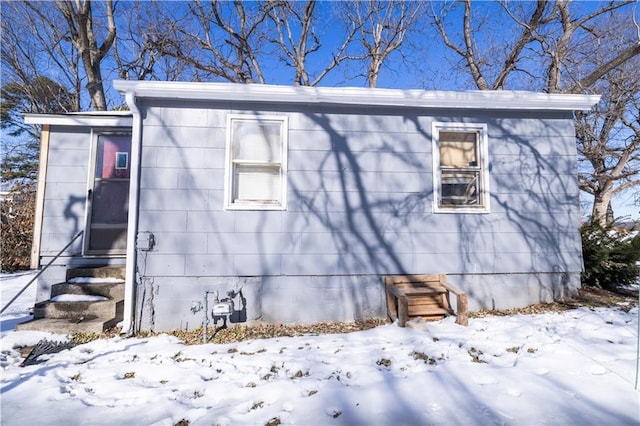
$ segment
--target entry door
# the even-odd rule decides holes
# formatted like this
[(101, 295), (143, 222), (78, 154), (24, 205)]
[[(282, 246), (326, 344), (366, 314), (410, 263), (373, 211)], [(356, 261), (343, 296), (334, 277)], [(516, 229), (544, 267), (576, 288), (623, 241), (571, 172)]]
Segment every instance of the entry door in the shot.
[(95, 140), (95, 166), (93, 170), (93, 184), (88, 191), (88, 218), (85, 237), (85, 254), (122, 254), (126, 252), (130, 170), (131, 134), (98, 134)]

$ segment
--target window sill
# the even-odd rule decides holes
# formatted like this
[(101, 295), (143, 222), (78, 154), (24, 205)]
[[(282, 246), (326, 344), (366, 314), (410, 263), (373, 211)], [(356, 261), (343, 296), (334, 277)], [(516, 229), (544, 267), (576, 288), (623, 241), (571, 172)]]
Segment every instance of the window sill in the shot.
[(476, 208), (470, 207), (434, 207), (433, 212), (439, 214), (439, 213), (448, 214), (489, 214), (491, 210), (487, 207), (474, 207)]
[(225, 210), (256, 210), (263, 211), (267, 210), (278, 211), (282, 211), (286, 210), (286, 206), (278, 204), (249, 203), (236, 203), (230, 204), (225, 206)]

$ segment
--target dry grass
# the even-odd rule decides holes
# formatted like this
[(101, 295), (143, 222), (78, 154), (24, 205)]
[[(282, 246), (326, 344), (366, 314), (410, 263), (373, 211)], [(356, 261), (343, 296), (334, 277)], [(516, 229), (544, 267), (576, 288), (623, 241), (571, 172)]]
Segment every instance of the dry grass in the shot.
[[(249, 326), (241, 325), (223, 329), (209, 330), (208, 341), (220, 344), (250, 340), (292, 336), (346, 333), (369, 329), (389, 323), (384, 319), (373, 319), (365, 321), (349, 322), (330, 322), (305, 325), (259, 324)], [(470, 317), (475, 318), (491, 316), (504, 316), (518, 314), (537, 314), (549, 312), (561, 312), (582, 307), (617, 307), (622, 310), (628, 311), (638, 304), (638, 291), (620, 289), (614, 292), (602, 289), (590, 288), (582, 288), (576, 297), (568, 300), (544, 304), (537, 304), (522, 308), (499, 310), (484, 310), (470, 313)], [(202, 344), (202, 328), (188, 331), (178, 330), (164, 333), (176, 336), (186, 344)], [(87, 335), (77, 334), (73, 336), (73, 340), (78, 343), (82, 343), (100, 338), (107, 338), (116, 336), (121, 332), (118, 328), (103, 333)], [(140, 333), (138, 337), (152, 336), (159, 333)]]
[[(208, 342), (223, 344), (249, 340), (282, 337), (291, 337), (295, 336), (346, 333), (365, 330), (389, 323), (384, 319), (371, 319), (357, 322), (324, 322), (305, 325), (259, 324), (249, 326), (241, 325), (215, 330), (211, 328), (208, 331)], [(177, 337), (187, 345), (202, 344), (203, 338), (203, 331), (201, 327), (191, 330), (175, 330), (161, 333), (147, 332), (138, 333), (137, 337), (148, 337), (160, 334), (169, 334)], [(72, 335), (72, 340), (79, 344), (102, 338), (111, 338), (119, 335), (121, 330), (117, 327), (99, 334), (95, 333), (88, 334), (82, 333), (76, 333)]]
[[(248, 340), (273, 338), (280, 337), (290, 337), (306, 335), (312, 335), (346, 333), (370, 329), (388, 323), (383, 319), (372, 319), (368, 320), (355, 322), (324, 322), (305, 325), (263, 324), (259, 324), (248, 326), (240, 325), (223, 329), (219, 329), (214, 332), (210, 329), (209, 341), (218, 344), (230, 343)], [(189, 331), (176, 331), (168, 333), (180, 338), (186, 344), (202, 344), (202, 328)]]
[(576, 297), (562, 301), (542, 304), (537, 304), (521, 308), (498, 310), (483, 310), (470, 313), (470, 317), (503, 316), (518, 314), (537, 314), (549, 312), (561, 312), (582, 307), (616, 307), (627, 312), (632, 308), (638, 305), (638, 290), (632, 290), (620, 289), (613, 291), (589, 287), (585, 287), (580, 289)]

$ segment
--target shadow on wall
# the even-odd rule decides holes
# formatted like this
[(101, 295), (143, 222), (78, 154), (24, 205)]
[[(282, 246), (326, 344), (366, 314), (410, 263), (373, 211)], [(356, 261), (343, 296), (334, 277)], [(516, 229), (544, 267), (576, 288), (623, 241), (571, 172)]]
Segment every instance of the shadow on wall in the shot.
[[(572, 273), (580, 241), (573, 241), (573, 232), (577, 235), (577, 185), (572, 184), (575, 158), (555, 147), (567, 148), (567, 129), (554, 126), (570, 123), (570, 118), (542, 112), (534, 120), (514, 113), (501, 121), (483, 114), (442, 111), (435, 121), (487, 122), (489, 134), (489, 168), (492, 212), (488, 214), (432, 214), (433, 186), (431, 118), (419, 115), (419, 110), (404, 111), (407, 115), (398, 118), (397, 109), (368, 109), (355, 114), (349, 108), (349, 131), (342, 130), (337, 120), (347, 116), (328, 109), (310, 113), (298, 112), (331, 141), (331, 149), (317, 149), (312, 163), (308, 158), (289, 160), (289, 212), (225, 212), (222, 200), (210, 200), (211, 193), (222, 194), (223, 187), (206, 186), (217, 180), (193, 174), (193, 160), (208, 173), (224, 168), (224, 144), (208, 148), (204, 142), (193, 151), (194, 140), (184, 141), (185, 131), (222, 132), (221, 128), (192, 127), (157, 116), (155, 128), (146, 127), (147, 139), (151, 131), (163, 136), (143, 148), (156, 151), (156, 158), (142, 156), (151, 162), (142, 165), (160, 174), (166, 161), (168, 169), (179, 170), (190, 184), (183, 188), (176, 179), (176, 190), (166, 191), (167, 197), (184, 191), (184, 200), (164, 199), (153, 191), (153, 197), (142, 194), (141, 205), (150, 211), (187, 211), (187, 229), (156, 229), (153, 221), (141, 223), (140, 231), (151, 231), (160, 238), (156, 254), (190, 256), (192, 263), (179, 265), (184, 276), (216, 276), (211, 264), (211, 245), (216, 243), (216, 262), (227, 271), (218, 276), (260, 276), (287, 275), (282, 266), (289, 252), (282, 250), (279, 256), (273, 256), (274, 235), (282, 237), (282, 247), (302, 249), (300, 259), (323, 262), (319, 265), (300, 265), (297, 275), (304, 275), (304, 268), (323, 268), (327, 275), (379, 275), (425, 273), (499, 273), (515, 271), (523, 273)], [(223, 241), (228, 236), (253, 238), (255, 252), (248, 255), (255, 259), (251, 272), (242, 271), (235, 263), (236, 252), (242, 249), (242, 240)], [(202, 256), (202, 268), (189, 270), (189, 266), (197, 266), (187, 247), (189, 239), (203, 234), (209, 237), (207, 256)], [(351, 306), (362, 298), (357, 285), (351, 284), (346, 292), (336, 293), (338, 306)], [(301, 227), (297, 237), (291, 229), (284, 229), (284, 217), (297, 212)], [(254, 115), (280, 113), (275, 107), (261, 105), (258, 111), (245, 110)], [(489, 300), (493, 297), (480, 288), (469, 291), (471, 297)], [(380, 114), (379, 129), (372, 131), (368, 128), (376, 113)], [(405, 125), (405, 132), (383, 127), (389, 123)], [(275, 220), (281, 228), (276, 234), (272, 228)], [(209, 112), (224, 108), (219, 105), (209, 106)], [(312, 226), (318, 229), (318, 236), (310, 235)], [(207, 143), (221, 143), (208, 136)], [(290, 143), (290, 151), (296, 151), (295, 143)], [(565, 138), (561, 143), (550, 143), (556, 139)], [(521, 132), (517, 125), (529, 126)], [(191, 229), (194, 222), (202, 228)], [(221, 212), (228, 221), (220, 221)], [(217, 165), (210, 165), (213, 157)], [(251, 223), (240, 223), (249, 218)]]
[[(330, 136), (332, 148), (318, 166), (318, 179), (321, 186), (315, 193), (301, 192), (292, 184), (292, 191), (305, 207), (305, 210), (318, 220), (331, 233), (334, 245), (339, 253), (347, 253), (339, 258), (338, 271), (348, 271), (353, 268), (358, 273), (357, 267), (362, 267), (370, 273), (378, 275), (392, 272), (398, 274), (410, 273), (411, 268), (402, 257), (397, 254), (389, 235), (401, 231), (403, 227), (408, 225), (413, 213), (425, 209), (431, 194), (431, 190), (392, 197), (393, 193), (374, 192), (370, 183), (364, 183), (363, 172), (376, 173), (376, 168), (381, 164), (361, 164), (358, 158), (359, 153), (353, 151), (346, 137), (333, 128), (327, 115), (311, 116), (316, 123)], [(390, 143), (385, 142), (382, 148), (384, 155), (391, 155), (405, 162), (408, 168), (424, 173), (421, 163), (403, 153), (393, 150)], [(334, 197), (334, 193), (327, 188), (323, 174), (326, 169), (336, 170), (339, 178), (338, 201)], [(327, 162), (334, 162), (331, 166), (325, 168)], [(337, 203), (340, 207), (333, 211)]]
[[(528, 119), (528, 115), (516, 114), (501, 120), (474, 115), (448, 116), (439, 121), (488, 122), (490, 193), (492, 212), (488, 214), (432, 214), (432, 170), (430, 152), (411, 155), (394, 148), (394, 142), (385, 141), (378, 149), (387, 158), (399, 159), (409, 170), (422, 175), (424, 191), (379, 193), (366, 182), (365, 173), (380, 172), (376, 164), (359, 160), (363, 153), (353, 149), (354, 142), (332, 126), (330, 115), (318, 114), (309, 116), (330, 136), (332, 148), (318, 165), (317, 173), (320, 184), (316, 192), (303, 191), (291, 180), (290, 190), (313, 218), (329, 231), (336, 250), (341, 254), (335, 269), (355, 274), (363, 270), (375, 275), (420, 273), (502, 274), (506, 273), (553, 274), (552, 283), (540, 281), (538, 299), (565, 296), (569, 290), (569, 272), (579, 272), (578, 195), (575, 179), (575, 160), (570, 131), (571, 117), (559, 117), (554, 113), (540, 113), (540, 118)], [(337, 171), (340, 184), (338, 195), (341, 209), (335, 209), (336, 195), (326, 185), (322, 175), (328, 169)], [(404, 122), (412, 122), (425, 144), (431, 145), (432, 135), (421, 127), (418, 116), (406, 116)], [(469, 295), (478, 300), (491, 300), (495, 295), (484, 294), (485, 288), (470, 289)], [(434, 240), (450, 243), (424, 249), (426, 236), (431, 232)], [(422, 250), (424, 255), (412, 263), (409, 254)], [(345, 301), (358, 300), (355, 294), (345, 295)], [(408, 233), (401, 242), (409, 248), (399, 245), (397, 236)], [(511, 287), (512, 297), (517, 297), (518, 288)], [(429, 255), (438, 260), (429, 263)]]
[[(491, 213), (478, 215), (463, 214), (452, 215), (460, 259), (460, 270), (446, 272), (468, 274), (482, 273), (501, 274), (514, 272), (528, 274), (537, 282), (538, 300), (548, 300), (550, 294), (555, 298), (564, 297), (571, 293), (569, 273), (580, 273), (580, 253), (578, 188), (576, 178), (577, 165), (571, 117), (555, 113), (538, 112), (532, 120), (530, 114), (512, 113), (501, 119), (468, 116), (460, 117), (461, 121), (486, 121), (488, 125), (489, 156), (487, 163), (489, 173)], [(519, 290), (517, 286), (500, 287), (494, 292), (485, 285), (466, 288), (470, 298), (487, 303), (499, 297), (517, 299)], [(509, 295), (499, 294), (506, 289), (513, 293)], [(493, 308), (481, 303), (481, 308)], [(424, 134), (430, 140), (432, 135)]]
[[(290, 179), (290, 189), (307, 214), (311, 216), (305, 220), (318, 222), (329, 234), (338, 257), (333, 269), (347, 275), (368, 275), (407, 274), (415, 272), (411, 253), (414, 244), (410, 232), (415, 226), (416, 218), (429, 209), (432, 192), (429, 184), (423, 185), (424, 191), (405, 192), (394, 182), (381, 182), (374, 188), (372, 181), (381, 180), (383, 175), (380, 168), (385, 166), (385, 159), (391, 158), (416, 175), (429, 172), (427, 154), (422, 159), (403, 149), (409, 149), (406, 140), (393, 140), (393, 132), (390, 128), (388, 133), (376, 133), (384, 139), (377, 143), (368, 141), (364, 130), (358, 140), (349, 139), (332, 125), (330, 116), (323, 114), (308, 115), (329, 137), (331, 146), (317, 166), (317, 181), (319, 185), (316, 191), (302, 190), (294, 179)], [(338, 293), (343, 299), (339, 306), (352, 305), (363, 298), (357, 285), (347, 285), (347, 292)], [(326, 178), (326, 170), (337, 172), (338, 188), (331, 187)], [(354, 123), (355, 129), (366, 129), (366, 125)], [(359, 312), (359, 307), (353, 306), (354, 312)], [(356, 115), (352, 120), (363, 119)]]
[[(70, 195), (64, 209), (63, 215), (66, 221), (71, 221), (73, 225), (70, 230), (67, 241), (71, 241), (77, 234), (80, 230), (84, 229), (84, 217), (80, 217), (77, 213), (74, 213), (74, 208), (76, 205), (80, 205), (80, 211), (83, 215), (86, 207), (86, 197), (81, 197)], [(82, 252), (81, 244), (82, 238), (81, 238), (67, 250), (70, 255), (76, 255)]]
[[(499, 190), (492, 194), (491, 200), (506, 217), (510, 227), (528, 247), (530, 259), (528, 273), (553, 273), (551, 288), (539, 286), (539, 299), (550, 294), (555, 298), (565, 297), (571, 293), (569, 273), (580, 273), (582, 260), (579, 230), (579, 207), (577, 179), (577, 162), (571, 117), (567, 116), (559, 122), (550, 119), (548, 125), (539, 124), (531, 140), (516, 133), (504, 123), (496, 123), (496, 128), (504, 134), (501, 149), (509, 152), (504, 157), (509, 159), (516, 167), (500, 164), (493, 166), (493, 183)], [(518, 181), (509, 176), (519, 176)]]

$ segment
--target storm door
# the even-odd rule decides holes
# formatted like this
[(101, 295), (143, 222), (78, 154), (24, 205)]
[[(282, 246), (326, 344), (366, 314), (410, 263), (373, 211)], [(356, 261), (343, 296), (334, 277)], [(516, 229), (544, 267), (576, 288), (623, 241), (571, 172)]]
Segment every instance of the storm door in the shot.
[(94, 156), (95, 160), (92, 175), (92, 184), (88, 191), (88, 213), (85, 240), (85, 254), (122, 254), (126, 253), (130, 167), (131, 161), (131, 134), (113, 134), (105, 133), (96, 135)]

